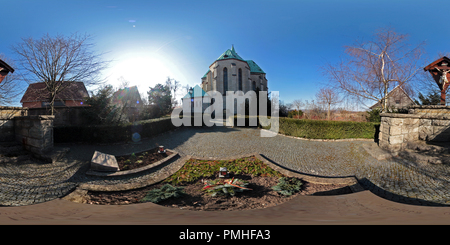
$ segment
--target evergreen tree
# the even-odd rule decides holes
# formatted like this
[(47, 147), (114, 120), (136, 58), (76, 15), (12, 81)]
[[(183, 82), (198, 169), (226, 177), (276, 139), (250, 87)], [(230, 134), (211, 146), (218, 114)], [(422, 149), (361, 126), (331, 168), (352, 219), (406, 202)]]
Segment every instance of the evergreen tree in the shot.
[(166, 115), (167, 114), (171, 113), (172, 109), (172, 99), (171, 90), (169, 86), (167, 85), (158, 84), (154, 86), (156, 87), (150, 87), (150, 91), (146, 92), (148, 93), (148, 101), (150, 105), (156, 105), (158, 112), (157, 111), (158, 116)]
[(440, 93), (436, 91), (435, 91), (428, 93), (428, 95), (427, 96), (423, 96), (419, 91), (418, 99), (419, 97), (420, 102), (416, 101), (418, 100), (414, 101), (418, 104), (423, 105), (439, 105), (440, 103)]
[(111, 104), (111, 98), (114, 92), (114, 88), (110, 85), (106, 85), (97, 90), (96, 93), (91, 92), (91, 97), (86, 99), (86, 104), (91, 106), (84, 111), (83, 110), (83, 114), (91, 125), (107, 125), (116, 124), (120, 123), (122, 116), (123, 112), (121, 106)]

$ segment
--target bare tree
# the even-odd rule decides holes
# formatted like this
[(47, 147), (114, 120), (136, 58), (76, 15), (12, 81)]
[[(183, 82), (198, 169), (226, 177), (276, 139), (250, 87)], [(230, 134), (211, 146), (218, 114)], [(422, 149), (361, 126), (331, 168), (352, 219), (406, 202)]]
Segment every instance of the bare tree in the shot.
[(319, 104), (321, 104), (327, 106), (327, 120), (331, 120), (330, 119), (331, 106), (337, 104), (341, 102), (338, 93), (336, 93), (333, 89), (327, 88), (321, 88), (316, 95), (316, 98)]
[(13, 68), (12, 72), (7, 72), (9, 71), (4, 72), (1, 70), (4, 70), (0, 68), (0, 73), (8, 73), (7, 74), (2, 81), (1, 77), (4, 77), (0, 75), (0, 105), (3, 105), (12, 103), (14, 99), (18, 97), (20, 94), (24, 92), (23, 88), (20, 85), (20, 79), (18, 79), (17, 70), (14, 74), (14, 69), (13, 67), (15, 66), (13, 61), (2, 54), (0, 54), (0, 60), (1, 60)]
[(180, 82), (174, 79), (172, 79), (169, 77), (167, 77), (166, 84), (170, 89), (173, 93), (172, 100), (172, 106), (175, 107), (178, 105), (178, 102), (176, 98), (177, 94), (177, 90), (179, 89), (181, 85)]
[(51, 115), (54, 115), (54, 103), (57, 95), (75, 82), (83, 82), (86, 86), (93, 85), (97, 85), (105, 81), (100, 78), (100, 72), (107, 67), (108, 61), (103, 61), (100, 54), (94, 53), (92, 49), (94, 45), (91, 41), (91, 36), (87, 35), (80, 35), (76, 33), (70, 36), (57, 35), (53, 37), (47, 34), (39, 39), (27, 38), (22, 38), (22, 42), (12, 47), (19, 57), (18, 64), (23, 72), (22, 77), (27, 83), (41, 82), (45, 83), (45, 91), (40, 91), (44, 99), (49, 102), (51, 110)]
[(300, 108), (304, 106), (305, 104), (300, 100), (295, 100), (292, 102), (292, 106), (297, 109), (298, 117), (300, 120), (300, 114), (299, 116), (300, 110)]
[(114, 90), (118, 90), (126, 88), (130, 86), (130, 81), (129, 81), (122, 76), (121, 76), (117, 79), (119, 83), (119, 86)]
[(370, 100), (381, 103), (383, 111), (387, 108), (387, 98), (389, 90), (399, 85), (403, 88), (407, 90), (408, 84), (415, 76), (418, 70), (424, 66), (419, 63), (424, 52), (424, 42), (412, 48), (407, 42), (408, 35), (396, 33), (391, 27), (377, 30), (371, 41), (357, 42), (352, 46), (345, 46), (346, 58), (336, 65), (327, 64), (324, 68), (325, 75), (330, 78), (330, 87), (342, 92), (347, 96), (355, 97), (362, 101)]

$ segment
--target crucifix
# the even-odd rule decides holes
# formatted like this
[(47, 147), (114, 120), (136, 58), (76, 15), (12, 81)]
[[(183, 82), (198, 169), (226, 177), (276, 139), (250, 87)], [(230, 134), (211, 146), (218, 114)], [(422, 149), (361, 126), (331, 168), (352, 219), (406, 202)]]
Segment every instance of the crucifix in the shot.
[(440, 105), (444, 106), (445, 104), (446, 94), (445, 94), (448, 87), (450, 85), (449, 80), (449, 76), (450, 66), (447, 65), (450, 63), (450, 59), (445, 56), (433, 62), (424, 68), (424, 70), (430, 72), (430, 73), (438, 86), (441, 92)]
[(447, 74), (450, 70), (443, 70), (443, 71), (436, 67), (435, 69), (439, 72), (441, 73), (440, 79), (439, 82), (440, 85), (444, 84), (449, 83), (447, 76)]

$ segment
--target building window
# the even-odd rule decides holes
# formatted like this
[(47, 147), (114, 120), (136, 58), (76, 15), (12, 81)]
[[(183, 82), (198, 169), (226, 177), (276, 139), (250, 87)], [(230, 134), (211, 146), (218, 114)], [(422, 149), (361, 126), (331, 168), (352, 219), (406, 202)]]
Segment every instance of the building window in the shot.
[(254, 80), (252, 83), (252, 90), (255, 91), (256, 91), (256, 83)]
[(242, 87), (242, 69), (239, 69), (238, 72), (238, 80), (239, 78), (238, 85), (239, 83), (238, 87), (239, 86), (238, 90), (242, 91), (243, 90)]
[(395, 100), (395, 102), (396, 104), (400, 104), (400, 100), (398, 99), (399, 100)]
[(226, 66), (223, 70), (223, 80), (224, 94), (226, 94), (226, 92), (228, 89), (228, 76), (227, 69)]

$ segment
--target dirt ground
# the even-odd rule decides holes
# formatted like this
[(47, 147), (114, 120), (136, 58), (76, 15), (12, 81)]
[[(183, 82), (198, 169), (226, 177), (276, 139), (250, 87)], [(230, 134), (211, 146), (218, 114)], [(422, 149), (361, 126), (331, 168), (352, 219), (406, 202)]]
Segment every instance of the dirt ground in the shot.
[[(130, 170), (143, 167), (158, 161), (172, 154), (171, 152), (162, 153), (158, 153), (158, 148), (156, 148), (143, 152), (136, 154), (135, 155), (135, 159), (132, 159), (131, 155), (117, 157), (117, 162), (121, 171), (128, 170)], [(129, 161), (127, 163), (127, 160), (131, 160)]]
[[(232, 176), (250, 182), (246, 187), (253, 190), (236, 193), (236, 196), (219, 196), (213, 197), (202, 190), (204, 184), (202, 180), (198, 180), (194, 182), (183, 185), (186, 195), (179, 198), (164, 200), (157, 204), (164, 206), (188, 210), (207, 211), (216, 211), (223, 210), (227, 211), (257, 209), (275, 206), (290, 200), (298, 195), (334, 195), (351, 193), (350, 187), (344, 185), (324, 184), (316, 184), (303, 181), (302, 190), (291, 196), (283, 196), (270, 188), (278, 183), (278, 177), (260, 177), (262, 176), (253, 177), (250, 175), (243, 174)], [(88, 192), (88, 198), (87, 203), (92, 204), (108, 205), (113, 204), (127, 204), (140, 203), (150, 189), (160, 188), (167, 183), (162, 182), (143, 188), (134, 190), (115, 192)]]

